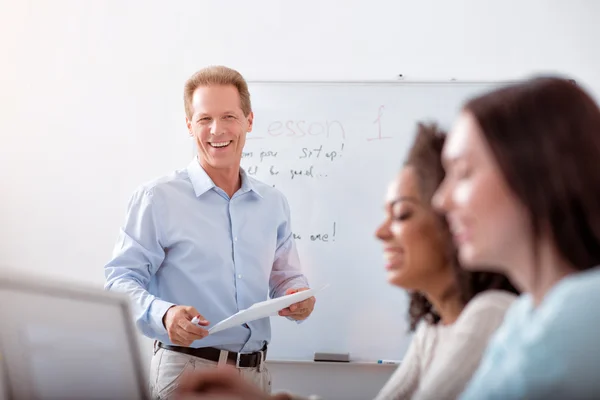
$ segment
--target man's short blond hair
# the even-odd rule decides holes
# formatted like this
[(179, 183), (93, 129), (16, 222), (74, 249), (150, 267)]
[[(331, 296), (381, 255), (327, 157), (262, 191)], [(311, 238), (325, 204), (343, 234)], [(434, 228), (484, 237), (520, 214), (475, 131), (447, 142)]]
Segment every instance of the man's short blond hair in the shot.
[(195, 73), (186, 81), (184, 89), (184, 103), (186, 115), (189, 120), (193, 114), (192, 100), (195, 90), (199, 87), (217, 85), (231, 85), (235, 87), (239, 93), (241, 109), (246, 117), (251, 113), (251, 106), (250, 95), (247, 83), (241, 74), (236, 70), (223, 66), (210, 66), (200, 70)]

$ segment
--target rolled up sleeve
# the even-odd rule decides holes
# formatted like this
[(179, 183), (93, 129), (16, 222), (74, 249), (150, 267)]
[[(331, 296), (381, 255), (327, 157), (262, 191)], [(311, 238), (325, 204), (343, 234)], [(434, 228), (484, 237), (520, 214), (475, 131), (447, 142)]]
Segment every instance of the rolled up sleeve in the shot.
[(285, 294), (286, 290), (293, 288), (293, 289), (309, 287), (308, 281), (302, 272), (299, 256), (293, 236), (291, 226), (291, 215), (289, 206), (284, 197), (283, 201), (284, 209), (284, 219), (278, 228), (277, 237), (278, 244), (276, 249), (274, 262), (269, 282), (271, 298), (279, 297)]

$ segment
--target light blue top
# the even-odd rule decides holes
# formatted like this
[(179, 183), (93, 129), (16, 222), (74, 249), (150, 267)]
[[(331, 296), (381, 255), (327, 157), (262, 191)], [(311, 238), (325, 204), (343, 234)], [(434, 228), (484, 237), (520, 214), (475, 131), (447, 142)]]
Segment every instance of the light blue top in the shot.
[[(241, 187), (231, 198), (212, 181), (195, 158), (186, 168), (142, 186), (133, 195), (129, 203), (125, 222), (120, 231), (112, 258), (105, 267), (105, 289), (128, 293), (132, 300), (135, 323), (146, 336), (172, 345), (161, 319), (171, 305), (192, 305), (213, 325), (257, 302), (283, 295), (288, 288), (309, 287), (301, 271), (300, 264), (290, 225), (290, 210), (286, 199), (277, 189), (253, 179), (241, 169)], [(230, 351), (252, 352), (260, 350), (270, 339), (270, 323), (268, 317), (247, 324), (222, 331), (192, 343), (191, 347), (215, 347)]]
[(600, 269), (596, 268), (566, 277), (552, 288), (539, 306), (535, 309), (531, 295), (522, 295), (507, 313), (505, 320), (490, 342), (479, 367), (460, 399), (464, 400), (561, 399), (595, 399), (600, 397)]

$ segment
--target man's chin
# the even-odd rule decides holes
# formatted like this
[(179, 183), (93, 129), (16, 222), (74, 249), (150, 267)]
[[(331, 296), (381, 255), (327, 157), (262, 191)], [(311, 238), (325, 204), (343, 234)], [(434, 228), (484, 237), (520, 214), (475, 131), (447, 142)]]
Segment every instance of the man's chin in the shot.
[(240, 168), (241, 157), (238, 159), (231, 156), (221, 157), (211, 157), (206, 158), (202, 164), (207, 166), (213, 169), (219, 170), (223, 170), (235, 168)]

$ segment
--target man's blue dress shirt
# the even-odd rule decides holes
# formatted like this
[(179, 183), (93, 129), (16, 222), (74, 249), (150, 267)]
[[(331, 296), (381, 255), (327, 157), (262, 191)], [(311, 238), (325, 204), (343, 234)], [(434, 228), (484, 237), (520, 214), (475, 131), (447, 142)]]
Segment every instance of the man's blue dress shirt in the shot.
[[(172, 345), (162, 321), (164, 314), (173, 305), (193, 306), (213, 325), (257, 302), (283, 295), (288, 288), (309, 287), (301, 271), (300, 264), (290, 225), (290, 210), (286, 199), (277, 189), (253, 179), (241, 169), (241, 187), (231, 198), (222, 190), (216, 186), (195, 158), (186, 168), (142, 186), (133, 195), (129, 203), (125, 222), (120, 231), (112, 258), (105, 267), (105, 289), (127, 293), (132, 300), (135, 323), (146, 336)], [(193, 343), (190, 347), (215, 347), (230, 351), (252, 352), (260, 350), (270, 339), (270, 321), (266, 318), (216, 333)]]

